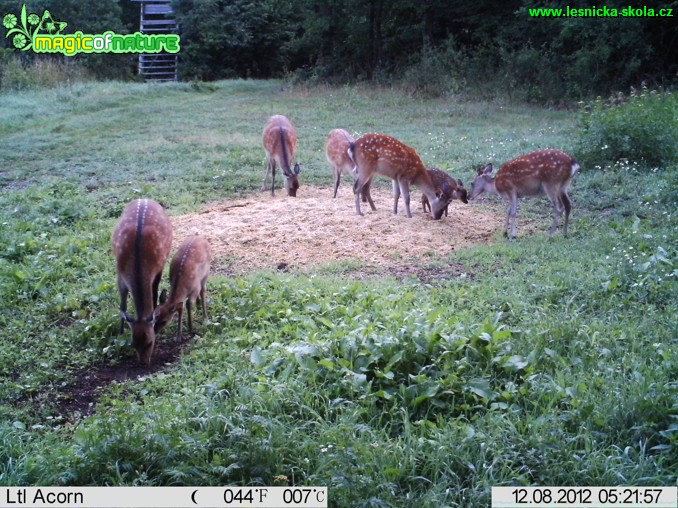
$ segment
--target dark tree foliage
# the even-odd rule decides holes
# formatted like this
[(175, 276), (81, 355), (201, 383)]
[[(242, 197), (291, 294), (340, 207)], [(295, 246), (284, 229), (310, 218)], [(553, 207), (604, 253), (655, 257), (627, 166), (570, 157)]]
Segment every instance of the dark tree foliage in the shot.
[(289, 53), (288, 45), (300, 29), (300, 21), (295, 2), (283, 2), (275, 0), (179, 0), (174, 3), (181, 28), (183, 75), (204, 80), (235, 77), (267, 78), (278, 75), (288, 70)]
[[(585, 0), (282, 0), (173, 0), (181, 30), (181, 74), (184, 79), (210, 80), (233, 77), (263, 78), (289, 76), (299, 81), (341, 83), (364, 80), (385, 83), (397, 83), (421, 93), (443, 93), (454, 89), (489, 95), (504, 94), (528, 101), (555, 102), (605, 94), (647, 81), (653, 84), (672, 85), (678, 75), (678, 0), (608, 0), (595, 3)], [(126, 0), (100, 0), (92, 3), (75, 0), (28, 0), (29, 9), (38, 13), (46, 8), (69, 23), (69, 28), (95, 32), (110, 30), (126, 33), (138, 30), (139, 4)], [(600, 17), (538, 18), (529, 16), (530, 8), (584, 8), (598, 5), (610, 8), (639, 7), (673, 10), (673, 17)], [(117, 65), (101, 65), (101, 54), (81, 57), (98, 76), (109, 77)], [(0, 0), (0, 13), (20, 10), (21, 2)], [(134, 66), (129, 58), (119, 65)], [(0, 40), (0, 47), (7, 47), (7, 40)]]
[[(48, 9), (55, 19), (69, 23), (63, 33), (69, 34), (79, 31), (86, 33), (98, 34), (109, 30), (121, 33), (130, 33), (123, 22), (123, 6), (128, 3), (133, 3), (126, 0), (99, 0), (95, 2), (85, 2), (78, 0), (30, 0), (23, 2), (4, 0), (0, 0), (0, 18), (10, 12), (17, 14), (21, 12), (22, 4), (26, 4), (27, 12), (40, 15)], [(65, 61), (82, 63), (94, 76), (105, 79), (129, 77), (132, 73), (136, 59), (128, 55), (109, 55), (85, 54), (72, 57), (64, 57), (60, 55), (41, 55), (41, 58), (61, 59)], [(31, 52), (24, 52), (19, 55), (24, 61), (31, 61), (34, 57)], [(9, 41), (0, 39), (0, 47), (9, 47)], [(138, 5), (134, 4), (136, 9), (138, 31)]]

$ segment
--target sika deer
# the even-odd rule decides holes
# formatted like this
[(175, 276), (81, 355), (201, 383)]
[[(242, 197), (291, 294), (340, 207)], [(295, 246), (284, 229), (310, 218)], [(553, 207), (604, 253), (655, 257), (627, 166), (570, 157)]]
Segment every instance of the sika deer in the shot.
[[(342, 172), (348, 174), (355, 178), (355, 164), (349, 156), (348, 151), (350, 144), (356, 140), (344, 129), (334, 129), (329, 134), (326, 143), (325, 152), (327, 160), (333, 168), (335, 182), (334, 185), (334, 192), (333, 197), (336, 198)], [(377, 211), (372, 199), (369, 190), (369, 185), (367, 185), (362, 194), (362, 202), (369, 202), (372, 211)]]
[(411, 219), (409, 185), (416, 185), (427, 196), (432, 208), (432, 215), (435, 220), (440, 219), (445, 208), (449, 203), (449, 199), (443, 198), (447, 189), (436, 188), (419, 156), (415, 150), (392, 137), (384, 134), (371, 133), (363, 135), (350, 145), (348, 153), (351, 158), (356, 164), (357, 176), (354, 186), (356, 213), (362, 216), (359, 195), (369, 185), (376, 173), (391, 178), (393, 182), (394, 203), (393, 212), (397, 214), (398, 201), (402, 191), (407, 215)]
[(299, 184), (298, 176), (300, 172), (299, 163), (292, 166), (298, 138), (296, 130), (288, 118), (281, 115), (273, 115), (268, 121), (263, 132), (263, 144), (268, 158), (267, 169), (262, 188), (262, 192), (267, 190), (266, 180), (271, 173), (271, 196), (274, 196), (276, 163), (282, 170), (285, 178), (285, 188), (288, 192), (288, 196), (295, 197)]
[[(154, 324), (155, 318), (154, 312), (158, 298), (158, 287), (164, 266), (170, 250), (172, 241), (172, 226), (168, 217), (160, 204), (150, 199), (139, 199), (132, 202), (125, 208), (112, 236), (112, 247), (115, 258), (118, 277), (118, 286), (121, 299), (120, 309), (122, 317), (120, 331), (123, 332), (125, 320), (130, 324), (132, 331), (132, 342), (140, 362), (150, 366), (155, 340)], [(136, 318), (127, 313), (127, 298), (130, 290), (135, 304)]]
[(515, 239), (518, 198), (528, 196), (546, 194), (554, 207), (553, 221), (549, 234), (550, 238), (555, 234), (561, 215), (565, 212), (563, 233), (566, 237), (571, 204), (568, 194), (568, 189), (574, 176), (580, 169), (579, 163), (573, 158), (562, 151), (554, 149), (545, 149), (526, 154), (504, 164), (495, 177), (490, 176), (493, 170), (493, 164), (488, 164), (484, 169), (480, 168), (471, 189), (470, 200), (485, 192), (496, 194), (509, 201), (508, 211), (503, 235), (508, 236), (509, 222), (511, 226), (511, 239)]
[[(438, 168), (427, 168), (432, 181), (434, 185), (439, 188), (443, 188), (445, 182), (450, 190), (450, 194), (445, 193), (444, 198), (449, 200), (458, 199), (464, 203), (468, 203), (467, 192), (461, 180), (453, 178), (446, 172)], [(431, 209), (429, 201), (425, 194), (422, 194), (422, 207), (424, 212), (430, 211)], [(444, 209), (444, 213), (447, 218), (449, 203)]]
[(173, 318), (177, 313), (179, 322), (177, 334), (177, 339), (181, 338), (183, 310), (185, 302), (188, 312), (188, 320), (189, 332), (192, 333), (192, 307), (198, 297), (201, 301), (203, 318), (207, 320), (206, 299), (206, 283), (209, 273), (211, 252), (209, 244), (205, 238), (199, 236), (195, 236), (184, 241), (175, 254), (170, 264), (170, 292), (168, 301), (164, 302), (164, 290), (161, 299), (162, 303), (156, 310), (155, 332), (159, 333)]

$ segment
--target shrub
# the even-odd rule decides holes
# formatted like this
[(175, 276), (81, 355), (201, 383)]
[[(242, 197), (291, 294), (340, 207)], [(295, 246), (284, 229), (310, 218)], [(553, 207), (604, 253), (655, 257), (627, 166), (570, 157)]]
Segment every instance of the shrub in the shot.
[(649, 166), (662, 167), (678, 159), (678, 97), (668, 92), (649, 91), (644, 86), (639, 93), (632, 89), (629, 95), (618, 94), (605, 101), (599, 98), (584, 108), (581, 115), (579, 137), (577, 141), (577, 156), (587, 166), (613, 164), (623, 159)]
[(9, 53), (13, 50), (0, 50), (0, 90), (15, 90), (51, 88), (70, 83), (86, 81), (90, 79), (87, 71), (83, 65), (77, 61), (50, 57), (29, 59)]

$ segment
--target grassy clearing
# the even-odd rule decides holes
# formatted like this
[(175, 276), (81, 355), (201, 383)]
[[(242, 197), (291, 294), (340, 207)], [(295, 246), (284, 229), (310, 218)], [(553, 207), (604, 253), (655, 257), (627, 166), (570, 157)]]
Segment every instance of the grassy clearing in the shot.
[[(148, 195), (166, 204), (171, 214), (193, 211), (206, 201), (249, 193), (259, 188), (265, 167), (259, 134), (269, 114), (286, 113), (299, 127), (303, 182), (330, 186), (331, 176), (322, 151), (326, 133), (338, 126), (359, 132), (384, 131), (418, 148), (426, 163), (449, 169), (468, 182), (477, 163), (503, 161), (536, 148), (553, 146), (571, 151), (576, 114), (513, 105), (452, 100), (415, 101), (393, 90), (353, 89), (287, 90), (278, 82), (231, 81), (208, 85), (80, 84), (72, 87), (1, 95), (0, 156), (0, 302), (0, 484), (206, 485), (211, 484), (328, 485), (333, 506), (487, 506), (492, 484), (591, 485), (675, 485), (678, 459), (676, 326), (677, 290), (676, 166), (647, 172), (631, 162), (596, 170), (584, 168), (575, 183), (571, 238), (545, 239), (551, 211), (545, 200), (524, 203), (519, 218), (520, 240), (463, 250), (447, 259), (430, 259), (430, 269), (450, 263), (464, 265), (465, 276), (425, 284), (415, 278), (352, 280), (350, 263), (291, 274), (261, 272), (238, 278), (212, 277), (210, 323), (199, 322), (195, 346), (173, 368), (140, 381), (111, 386), (94, 415), (66, 425), (54, 402), (67, 394), (78, 373), (132, 354), (124, 339), (117, 338), (117, 293), (109, 242), (112, 227), (128, 200)], [(537, 234), (528, 237), (521, 226), (528, 217), (536, 221)], [(503, 208), (503, 204), (487, 201), (470, 205)]]

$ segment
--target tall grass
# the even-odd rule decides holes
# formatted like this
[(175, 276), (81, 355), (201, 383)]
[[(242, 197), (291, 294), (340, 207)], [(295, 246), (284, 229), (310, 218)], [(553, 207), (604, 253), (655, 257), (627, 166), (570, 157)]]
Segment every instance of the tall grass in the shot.
[[(94, 414), (68, 423), (57, 404), (80, 374), (123, 359), (131, 349), (117, 342), (117, 294), (109, 243), (111, 229), (127, 201), (143, 194), (163, 201), (172, 215), (196, 210), (206, 201), (251, 192), (260, 186), (264, 157), (259, 131), (270, 113), (288, 114), (298, 126), (304, 182), (330, 186), (331, 174), (321, 149), (331, 128), (388, 132), (416, 147), (426, 160), (453, 169), (466, 181), (480, 161), (503, 161), (538, 147), (560, 147), (577, 155), (568, 134), (577, 121), (576, 115), (498, 102), (441, 99), (413, 100), (393, 89), (283, 89), (280, 82), (233, 81), (213, 84), (80, 84), (65, 88), (2, 94), (0, 160), (0, 302), (0, 484), (137, 485), (328, 485), (331, 506), (488, 506), (492, 485), (675, 485), (678, 459), (676, 330), (678, 258), (676, 218), (676, 165), (646, 172), (630, 161), (609, 172), (585, 166), (574, 184), (571, 237), (547, 241), (545, 234), (461, 250), (448, 258), (429, 261), (431, 271), (445, 263), (463, 264), (465, 277), (440, 277), (433, 283), (384, 276), (368, 280), (353, 279), (351, 266), (314, 268), (298, 273), (261, 272), (234, 278), (215, 275), (210, 282), (210, 321), (200, 325), (194, 346), (174, 366), (138, 381), (111, 385), (103, 394)], [(548, 215), (548, 202), (524, 203), (525, 216)]]

